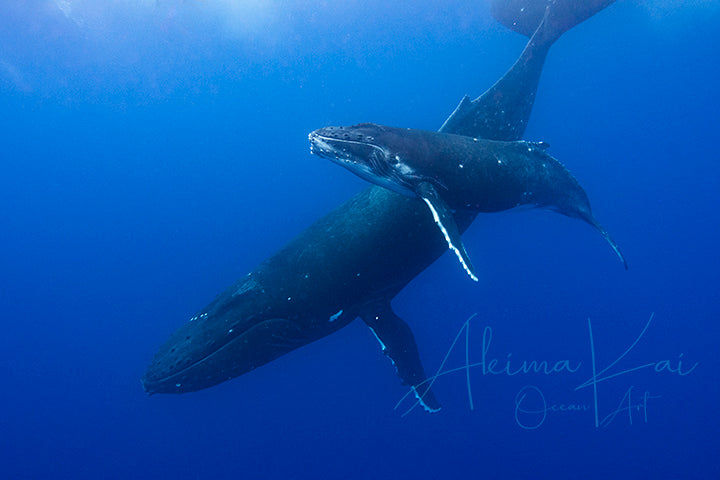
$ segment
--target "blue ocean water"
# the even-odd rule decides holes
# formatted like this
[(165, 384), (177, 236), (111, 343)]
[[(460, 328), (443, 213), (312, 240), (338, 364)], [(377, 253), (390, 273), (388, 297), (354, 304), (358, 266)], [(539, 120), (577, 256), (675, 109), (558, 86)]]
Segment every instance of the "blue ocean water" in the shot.
[[(518, 56), (527, 39), (496, 23), (485, 2), (276, 1), (29, 0), (0, 3), (0, 302), (3, 330), (0, 341), (0, 468), (3, 478), (443, 478), (718, 478), (719, 327), (720, 216), (717, 206), (720, 187), (717, 142), (720, 65), (720, 6), (710, 0), (621, 1), (564, 35), (549, 53), (526, 139), (545, 141), (587, 190), (598, 218), (621, 245), (631, 267), (625, 271), (599, 235), (583, 223), (540, 210), (481, 215), (463, 237), (481, 278), (471, 283), (449, 252), (417, 278), (393, 302), (394, 309), (412, 326), (426, 370), (436, 372), (447, 354), (445, 370), (482, 363), (438, 377), (433, 389), (445, 408), (432, 416), (400, 400), (407, 393), (371, 333), (360, 321), (230, 382), (192, 394), (146, 396), (139, 381), (157, 348), (190, 316), (310, 224), (366, 186), (356, 176), (310, 154), (306, 134), (317, 127), (368, 122), (436, 130), (465, 94), (477, 96), (496, 81)], [(556, 368), (548, 374), (517, 371), (533, 360)]]

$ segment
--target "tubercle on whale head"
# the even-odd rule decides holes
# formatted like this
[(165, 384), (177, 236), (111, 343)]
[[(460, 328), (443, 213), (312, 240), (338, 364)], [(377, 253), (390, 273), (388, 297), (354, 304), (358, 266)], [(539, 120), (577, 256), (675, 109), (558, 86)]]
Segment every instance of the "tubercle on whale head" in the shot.
[(168, 341), (158, 352), (142, 379), (143, 386), (147, 394), (166, 393), (180, 394), (200, 390), (226, 381), (248, 372), (271, 361), (312, 340), (312, 336), (305, 332), (294, 322), (281, 318), (269, 318), (255, 322), (238, 334), (233, 328), (218, 329), (216, 324), (211, 330), (220, 336), (209, 338), (206, 333), (192, 331), (199, 322), (188, 322), (175, 333)]
[[(178, 394), (196, 391), (216, 385), (249, 372), (297, 348), (340, 329), (355, 318), (350, 314), (345, 315), (332, 305), (325, 309), (313, 310), (302, 300), (307, 288), (314, 289), (314, 284), (308, 280), (308, 271), (304, 269), (277, 274), (272, 262), (266, 262), (218, 295), (212, 302), (178, 328), (158, 350), (142, 378), (142, 383), (146, 393), (151, 395), (157, 393)], [(300, 254), (294, 249), (284, 253), (294, 259)]]
[[(311, 152), (323, 158), (327, 158), (341, 164), (350, 162), (365, 163), (371, 155), (384, 154), (381, 147), (374, 143), (374, 137), (354, 127), (324, 127), (311, 132), (308, 136), (311, 148)], [(362, 124), (372, 127), (378, 127), (372, 124)]]
[(385, 127), (376, 124), (368, 123), (357, 124), (359, 125), (347, 126), (329, 126), (318, 129), (310, 133), (308, 137), (311, 143), (311, 152), (322, 155), (323, 149), (319, 148), (319, 152), (315, 152), (315, 148), (329, 146), (334, 149), (336, 154), (346, 152), (352, 153), (352, 146), (359, 148), (362, 146), (380, 148), (380, 146), (376, 141), (376, 136), (386, 130)]
[(305, 331), (293, 320), (278, 311), (274, 313), (263, 306), (272, 298), (261, 287), (254, 288), (254, 279), (250, 278), (237, 283), (220, 295), (200, 313), (186, 322), (159, 348), (142, 379), (143, 386), (147, 394), (164, 393), (186, 393), (213, 386), (248, 372), (274, 359), (307, 342), (313, 332)]
[(237, 325), (228, 325), (221, 329), (211, 328), (211, 324), (217, 324), (217, 316), (206, 312), (194, 316), (177, 330), (158, 350), (147, 369), (142, 379), (144, 390), (150, 395), (158, 393), (184, 393), (201, 389), (222, 382), (227, 376), (223, 371), (216, 375), (208, 373), (203, 374), (202, 370), (211, 362), (207, 361), (221, 351), (236, 338), (242, 336), (245, 329)]
[(346, 168), (365, 180), (409, 197), (415, 197), (414, 189), (410, 180), (412, 171), (401, 161), (402, 149), (402, 139), (396, 135), (396, 129), (375, 124), (366, 123), (346, 127), (325, 127), (314, 131), (309, 134), (311, 153), (330, 160)]
[(373, 141), (376, 136), (388, 131), (389, 129), (381, 125), (366, 122), (350, 126), (329, 126), (320, 128), (310, 133), (311, 136), (316, 135), (331, 139), (347, 141), (354, 141), (366, 143)]

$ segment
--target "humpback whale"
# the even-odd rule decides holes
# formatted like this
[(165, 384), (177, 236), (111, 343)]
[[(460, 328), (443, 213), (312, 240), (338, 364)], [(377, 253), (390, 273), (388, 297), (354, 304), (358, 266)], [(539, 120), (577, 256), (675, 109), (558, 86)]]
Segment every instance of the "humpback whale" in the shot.
[(546, 152), (548, 145), (542, 142), (507, 142), (405, 128), (397, 128), (367, 123), (348, 127), (325, 127), (309, 133), (311, 152), (335, 162), (374, 184), (385, 187), (407, 196), (420, 198), (425, 202), (451, 250), (455, 252), (461, 264), (472, 279), (478, 281), (477, 276), (463, 244), (451, 210), (470, 210), (476, 212), (497, 212), (524, 205), (545, 207), (567, 216), (581, 219), (595, 227), (608, 242), (627, 269), (627, 264), (617, 245), (592, 214), (587, 195), (573, 175), (558, 161)]
[[(342, 328), (358, 317), (368, 325), (380, 342), (383, 351), (393, 362), (401, 381), (412, 388), (427, 411), (438, 411), (440, 404), (424, 382), (426, 378), (411, 328), (392, 310), (391, 300), (415, 277), (446, 251), (446, 242), (427, 213), (424, 203), (372, 184), (310, 226), (251, 272), (232, 285), (177, 329), (156, 352), (142, 379), (147, 394), (190, 392), (209, 387), (241, 375)], [(552, 44), (563, 32), (606, 7), (610, 2), (606, 0), (493, 0), (493, 14), (506, 26), (515, 29), (520, 25), (535, 25), (520, 33), (532, 35), (521, 55), (502, 78), (486, 92), (474, 100), (464, 97), (439, 131), (489, 139), (511, 141), (521, 138), (528, 120), (545, 58)], [(477, 214), (471, 211), (458, 211), (453, 215), (459, 231), (463, 233)]]

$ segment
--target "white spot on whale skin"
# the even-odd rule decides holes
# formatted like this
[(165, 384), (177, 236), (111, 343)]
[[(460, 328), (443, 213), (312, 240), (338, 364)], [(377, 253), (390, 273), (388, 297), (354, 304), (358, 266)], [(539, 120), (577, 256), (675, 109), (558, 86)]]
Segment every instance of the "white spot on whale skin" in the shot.
[(342, 309), (336, 313), (330, 316), (329, 318), (329, 322), (333, 322), (339, 318), (342, 315), (343, 311)]
[(399, 163), (396, 168), (397, 168), (399, 172), (403, 175), (411, 175), (414, 173), (414, 169), (404, 163)]

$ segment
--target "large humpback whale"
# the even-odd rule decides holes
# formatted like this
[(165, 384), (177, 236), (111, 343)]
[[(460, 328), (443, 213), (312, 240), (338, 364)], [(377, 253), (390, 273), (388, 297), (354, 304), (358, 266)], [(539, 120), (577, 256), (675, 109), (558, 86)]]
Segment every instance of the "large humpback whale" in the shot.
[(593, 216), (587, 195), (573, 175), (558, 161), (546, 152), (548, 145), (544, 143), (516, 141), (510, 142), (473, 138), (466, 136), (365, 123), (348, 127), (324, 127), (310, 133), (311, 151), (344, 167), (370, 182), (413, 198), (421, 198), (427, 205), (437, 225), (462, 265), (473, 280), (478, 280), (452, 215), (452, 210), (469, 210), (475, 212), (497, 212), (525, 205), (547, 208), (570, 217), (583, 220), (598, 230), (609, 243), (627, 268), (625, 260), (617, 245)]
[[(370, 327), (380, 342), (384, 352), (393, 362), (402, 381), (415, 389), (425, 408), (434, 411), (441, 408), (432, 392), (421, 386), (426, 378), (415, 341), (409, 326), (391, 310), (390, 300), (409, 282), (446, 251), (446, 242), (427, 213), (424, 203), (377, 186), (370, 186), (310, 226), (283, 248), (222, 293), (174, 332), (156, 353), (142, 380), (146, 393), (183, 393), (210, 387), (248, 372), (299, 347), (337, 331), (359, 317)], [(613, 0), (494, 0), (493, 13), (505, 26), (532, 37), (517, 61), (495, 85), (475, 100), (465, 97), (439, 130), (445, 132), (503, 141), (520, 140), (527, 123), (545, 58), (551, 45), (563, 32), (606, 7)], [(454, 216), (459, 231), (463, 232), (477, 215), (473, 212), (459, 211)]]

